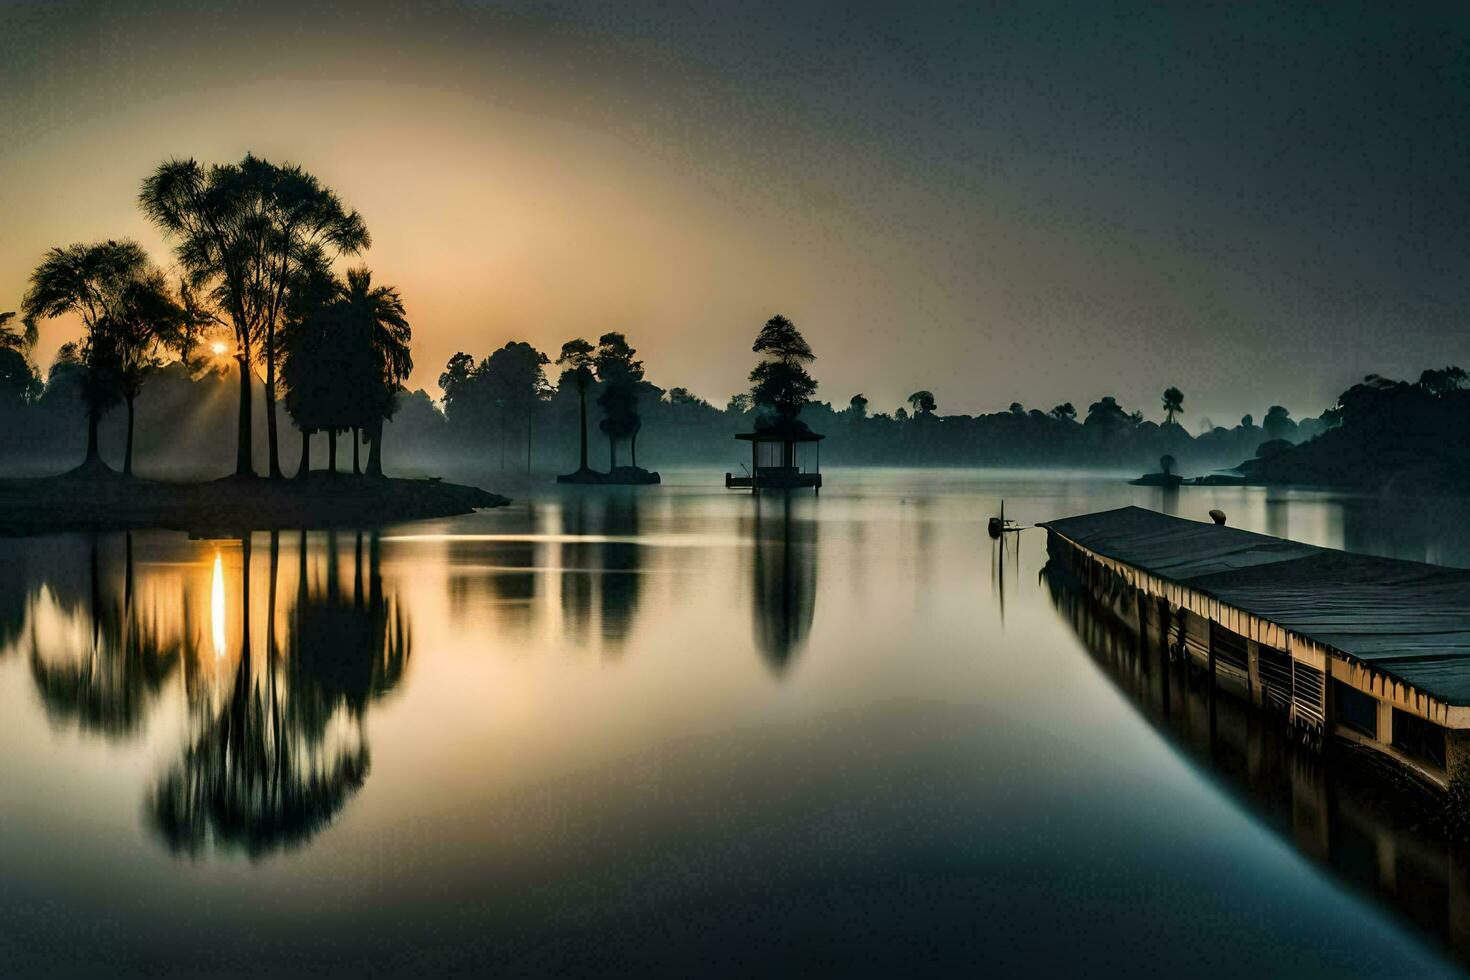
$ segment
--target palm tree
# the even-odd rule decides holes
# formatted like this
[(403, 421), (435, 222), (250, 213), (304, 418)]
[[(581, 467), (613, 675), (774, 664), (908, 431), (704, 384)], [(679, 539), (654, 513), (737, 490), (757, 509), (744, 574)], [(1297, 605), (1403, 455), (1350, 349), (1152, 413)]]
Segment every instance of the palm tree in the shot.
[(144, 213), (175, 245), (176, 254), (193, 287), (209, 297), (221, 322), (227, 322), (235, 333), (240, 382), (240, 397), (236, 475), (255, 475), (251, 455), (251, 370), (256, 359), (264, 361), (270, 476), (280, 477), (275, 409), (279, 329), (284, 325), (291, 286), (302, 264), (321, 252), (330, 256), (357, 254), (370, 246), (370, 238), (359, 212), (347, 210), (336, 195), (298, 165), (275, 165), (249, 154), (238, 164), (204, 167), (192, 159), (164, 161), (145, 180), (138, 200)]
[(101, 415), (119, 396), (117, 381), (119, 325), (137, 319), (133, 309), (143, 282), (152, 275), (146, 253), (136, 242), (111, 240), (91, 245), (78, 244), (50, 249), (33, 273), (22, 306), (28, 336), (33, 334), (37, 320), (75, 313), (81, 319), (87, 334), (70, 355), (87, 370), (83, 389), (88, 411), (88, 444), (82, 470), (107, 469), (99, 456), (98, 431)]
[(397, 393), (413, 368), (410, 346), (412, 332), (400, 294), (394, 286), (373, 286), (370, 271), (363, 267), (349, 270), (337, 305), (344, 341), (349, 351), (349, 375), (354, 393), (354, 415), (367, 434), (369, 445), (367, 476), (382, 477), (381, 446), (384, 420), (391, 419), (397, 407)]
[(139, 277), (127, 287), (113, 319), (106, 320), (104, 332), (119, 393), (126, 405), (127, 423), (124, 474), (132, 476), (135, 422), (135, 401), (150, 371), (160, 366), (159, 349), (165, 346), (181, 349), (190, 343), (184, 326), (189, 314), (171, 297), (163, 274), (155, 270)]
[(1171, 386), (1164, 391), (1162, 397), (1162, 403), (1166, 416), (1166, 425), (1174, 424), (1176, 415), (1182, 411), (1184, 398), (1183, 393), (1176, 387)]
[(587, 391), (593, 381), (593, 346), (583, 338), (577, 338), (563, 343), (556, 365), (567, 365), (561, 379), (563, 383), (570, 381), (578, 391), (580, 414), (580, 451), (578, 472), (588, 472)]
[(333, 434), (332, 464), (335, 469), (335, 432), (340, 412), (335, 411), (333, 402), (340, 399), (339, 385), (341, 378), (334, 341), (337, 334), (334, 305), (342, 287), (323, 258), (321, 262), (300, 268), (289, 294), (287, 310), (281, 337), (281, 379), (284, 386), (286, 408), (301, 434), (302, 446), (296, 477), (303, 480), (310, 475), (310, 439), (313, 434), (325, 429)]

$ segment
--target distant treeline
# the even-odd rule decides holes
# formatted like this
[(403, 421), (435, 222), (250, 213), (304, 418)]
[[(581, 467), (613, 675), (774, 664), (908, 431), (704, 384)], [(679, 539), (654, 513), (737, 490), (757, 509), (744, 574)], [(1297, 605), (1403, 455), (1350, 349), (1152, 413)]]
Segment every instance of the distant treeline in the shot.
[[(0, 458), (12, 475), (57, 472), (76, 466), (105, 478), (108, 467), (154, 475), (236, 475), (303, 476), (323, 467), (380, 476), (385, 464), (403, 473), (555, 472), (596, 479), (605, 461), (607, 482), (638, 482), (638, 467), (699, 463), (735, 471), (748, 459), (736, 433), (796, 436), (810, 448), (809, 429), (821, 434), (820, 458), (825, 464), (1096, 467), (1140, 472), (1161, 467), (1183, 476), (1238, 466), (1260, 481), (1379, 484), (1405, 471), (1436, 482), (1468, 482), (1470, 402), (1464, 371), (1454, 367), (1426, 371), (1413, 383), (1369, 376), (1319, 417), (1298, 421), (1280, 404), (1229, 427), (1204, 424), (1192, 435), (1180, 423), (1186, 393), (1171, 385), (1160, 394), (1161, 423), (1110, 396), (1043, 409), (1012, 403), (1006, 410), (980, 415), (943, 415), (935, 393), (919, 389), (891, 412), (875, 411), (862, 393), (834, 402), (817, 400), (816, 355), (794, 323), (777, 313), (758, 329), (749, 388), (718, 407), (679, 387), (662, 388), (648, 379), (630, 339), (620, 332), (568, 340), (555, 356), (516, 341), (482, 356), (457, 352), (439, 377), (440, 399), (401, 387), (414, 368), (405, 300), (363, 268), (338, 269), (372, 244), (363, 218), (305, 169), (248, 155), (236, 165), (168, 159), (142, 180), (139, 207), (174, 247), (174, 281), (135, 242), (111, 239), (53, 247), (40, 258), (17, 314), (0, 312)], [(31, 358), (39, 322), (65, 315), (81, 320), (82, 335), (65, 345), (43, 379)]]
[[(923, 391), (913, 404), (893, 412), (872, 412), (861, 394), (839, 407), (817, 400), (800, 409), (800, 420), (827, 437), (821, 446), (822, 464), (1056, 466), (1154, 469), (1163, 454), (1173, 455), (1181, 473), (1237, 465), (1273, 439), (1297, 443), (1325, 431), (1335, 416), (1295, 421), (1284, 408), (1270, 408), (1259, 425), (1249, 415), (1234, 427), (1214, 427), (1195, 437), (1176, 422), (1157, 423), (1103, 396), (1079, 413), (1066, 404), (1045, 412), (1013, 404), (1004, 411), (973, 416), (941, 414), (932, 395)], [(554, 385), (545, 378), (550, 359), (527, 344), (511, 343), (481, 359), (458, 354), (446, 370), (443, 408), (425, 390), (400, 390), (382, 442), (385, 466), (400, 472), (525, 471), (560, 472), (575, 469), (579, 454), (579, 392), (567, 369)], [(196, 372), (175, 361), (151, 368), (137, 400), (137, 469), (144, 475), (228, 474), (236, 461), (238, 379), (228, 364)], [(72, 361), (57, 362), (44, 381), (18, 357), (8, 373), (0, 372), (0, 455), (9, 473), (57, 472), (79, 462), (88, 440), (82, 369)], [(678, 386), (665, 389), (640, 378), (635, 391), (638, 463), (651, 467), (689, 463), (736, 469), (748, 457), (733, 435), (756, 427), (760, 416), (745, 393), (718, 407)], [(609, 460), (602, 382), (591, 377), (586, 393), (593, 464)], [(101, 420), (101, 452), (105, 461), (120, 468), (126, 423), (122, 411), (109, 411)], [(300, 437), (278, 401), (281, 457), (294, 460), (299, 452)], [(256, 459), (266, 457), (265, 400), (257, 386), (252, 432)], [(319, 440), (312, 453), (318, 467), (326, 463), (327, 446)], [(351, 468), (351, 448), (340, 465)]]
[(1309, 484), (1377, 490), (1389, 489), (1470, 492), (1470, 390), (1466, 390), (1467, 373), (1457, 366), (1424, 371), (1417, 382), (1392, 380), (1373, 373), (1341, 394), (1336, 406), (1324, 416), (1331, 427), (1316, 439), (1299, 445), (1275, 443), (1262, 446), (1256, 458), (1242, 465), (1253, 481), (1281, 484)]

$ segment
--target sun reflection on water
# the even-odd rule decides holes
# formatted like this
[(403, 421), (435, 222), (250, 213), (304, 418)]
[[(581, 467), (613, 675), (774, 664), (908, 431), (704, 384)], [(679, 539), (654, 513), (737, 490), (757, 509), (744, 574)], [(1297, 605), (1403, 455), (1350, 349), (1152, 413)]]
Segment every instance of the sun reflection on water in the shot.
[(214, 561), (211, 594), (211, 620), (213, 645), (217, 657), (222, 658), (225, 654), (225, 591), (221, 553), (216, 550)]

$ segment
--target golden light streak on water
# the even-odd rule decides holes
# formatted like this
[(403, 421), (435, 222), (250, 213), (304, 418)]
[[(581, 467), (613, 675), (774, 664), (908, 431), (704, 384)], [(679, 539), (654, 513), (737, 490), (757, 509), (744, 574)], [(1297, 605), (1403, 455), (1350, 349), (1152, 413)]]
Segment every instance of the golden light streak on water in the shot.
[(217, 658), (222, 658), (226, 653), (225, 606), (225, 589), (221, 554), (216, 550), (214, 561), (211, 595), (211, 620), (213, 644)]

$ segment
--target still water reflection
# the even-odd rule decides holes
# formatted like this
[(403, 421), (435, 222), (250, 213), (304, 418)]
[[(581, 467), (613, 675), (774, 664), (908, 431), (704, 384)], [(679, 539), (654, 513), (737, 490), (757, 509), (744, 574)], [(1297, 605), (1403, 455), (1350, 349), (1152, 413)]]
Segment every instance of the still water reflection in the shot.
[(1215, 488), (1171, 494), (1065, 473), (835, 472), (821, 498), (728, 495), (714, 473), (674, 473), (662, 489), (546, 494), (502, 511), (362, 532), (262, 532), (220, 541), (155, 532), (0, 541), (0, 960), (14, 971), (306, 972), (484, 969), (712, 972), (953, 969), (1333, 973), (1450, 972), (1469, 910), (1459, 858), (1357, 788), (1222, 708), (1201, 717), (1198, 690), (1172, 683), (1046, 577), (1042, 532), (1023, 531), (1003, 554), (984, 532), (1000, 501), (1022, 523), (1131, 503), (1197, 516), (1221, 506), (1237, 525), (1376, 553), (1470, 565), (1462, 504), (1344, 500), (1319, 494)]

